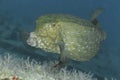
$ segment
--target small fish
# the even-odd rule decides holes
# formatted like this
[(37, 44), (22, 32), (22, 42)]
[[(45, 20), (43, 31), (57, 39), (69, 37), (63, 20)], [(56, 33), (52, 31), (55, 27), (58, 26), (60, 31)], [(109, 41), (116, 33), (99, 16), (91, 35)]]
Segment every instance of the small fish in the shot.
[(58, 63), (63, 63), (66, 61), (66, 57), (67, 58), (78, 61), (87, 61), (94, 57), (97, 53), (100, 47), (102, 41), (105, 40), (106, 36), (106, 35), (103, 29), (98, 25), (97, 16), (101, 14), (102, 13), (102, 9), (99, 9), (94, 12), (90, 20), (86, 20), (75, 16), (63, 14), (51, 14), (40, 16), (36, 21), (36, 29), (32, 32), (31, 32), (29, 37), (26, 42), (27, 42), (27, 44), (31, 46), (36, 48), (40, 48), (44, 50), (44, 51), (56, 53), (60, 54), (60, 62)]

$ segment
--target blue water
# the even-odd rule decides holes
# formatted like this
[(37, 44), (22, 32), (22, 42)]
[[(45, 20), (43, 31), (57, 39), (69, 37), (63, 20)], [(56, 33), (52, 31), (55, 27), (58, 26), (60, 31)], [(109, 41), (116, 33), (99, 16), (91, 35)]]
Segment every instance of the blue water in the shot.
[[(98, 19), (101, 24), (102, 28), (104, 29), (107, 34), (107, 38), (103, 43), (102, 47), (98, 55), (90, 61), (86, 62), (71, 62), (71, 66), (72, 65), (78, 69), (85, 71), (90, 71), (94, 73), (98, 76), (101, 77), (106, 77), (104, 76), (110, 77), (114, 77), (118, 79), (119, 80), (120, 78), (120, 55), (120, 35), (119, 37), (120, 31), (120, 7), (119, 9), (120, 5), (119, 6), (120, 1), (118, 0), (0, 0), (0, 14), (5, 16), (2, 16), (2, 18), (5, 18), (7, 16), (12, 16), (10, 17), (5, 19), (6, 23), (2, 24), (5, 26), (9, 25), (13, 26), (13, 25), (24, 29), (28, 31), (32, 31), (35, 27), (35, 22), (36, 18), (40, 16), (45, 14), (56, 13), (69, 14), (81, 17), (89, 20), (91, 12), (97, 8), (101, 7), (105, 9), (105, 10), (102, 15), (99, 16)], [(18, 33), (13, 30), (11, 31), (14, 31), (9, 39), (16, 40), (17, 40), (18, 36), (17, 35)], [(2, 29), (1, 25), (0, 27), (0, 31)], [(0, 19), (1, 21), (1, 17), (0, 15)], [(6, 36), (5, 34), (4, 38)], [(6, 31), (5, 29), (4, 31)], [(1, 45), (0, 47), (2, 47)], [(35, 53), (34, 55), (36, 55)], [(29, 54), (28, 56), (30, 56)]]

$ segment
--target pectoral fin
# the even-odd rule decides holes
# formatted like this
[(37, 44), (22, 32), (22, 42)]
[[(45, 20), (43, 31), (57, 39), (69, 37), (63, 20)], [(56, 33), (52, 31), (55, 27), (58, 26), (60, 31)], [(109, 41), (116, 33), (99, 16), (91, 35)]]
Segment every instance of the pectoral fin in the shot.
[(55, 44), (59, 46), (60, 54), (59, 61), (60, 62), (53, 67), (59, 67), (57, 66), (61, 67), (67, 63), (67, 54), (65, 48), (65, 44), (62, 38), (62, 36), (60, 32), (59, 33), (59, 37), (61, 38), (59, 42)]
[(66, 50), (65, 52), (65, 48), (64, 44), (65, 46), (64, 41), (63, 43), (62, 41), (58, 43), (60, 51), (60, 55), (58, 64), (57, 64), (53, 67), (56, 67), (60, 68), (66, 64), (68, 59), (67, 60)]

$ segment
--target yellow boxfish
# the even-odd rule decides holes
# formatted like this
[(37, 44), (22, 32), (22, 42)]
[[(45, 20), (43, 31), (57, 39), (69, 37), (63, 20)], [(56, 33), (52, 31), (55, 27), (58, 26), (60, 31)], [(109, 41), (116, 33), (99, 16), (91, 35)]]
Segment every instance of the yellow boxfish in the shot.
[(56, 53), (60, 54), (60, 61), (64, 61), (67, 58), (78, 61), (87, 61), (94, 57), (97, 53), (100, 47), (101, 41), (103, 41), (106, 37), (106, 35), (102, 28), (100, 26), (96, 18), (103, 10), (100, 8), (95, 11), (91, 17), (91, 20), (85, 20), (85, 19), (70, 15), (62, 14), (51, 14), (40, 16), (36, 21), (36, 27), (34, 31), (30, 33), (30, 35), (28, 39), (27, 40), (27, 44), (34, 47), (43, 49), (44, 51)]

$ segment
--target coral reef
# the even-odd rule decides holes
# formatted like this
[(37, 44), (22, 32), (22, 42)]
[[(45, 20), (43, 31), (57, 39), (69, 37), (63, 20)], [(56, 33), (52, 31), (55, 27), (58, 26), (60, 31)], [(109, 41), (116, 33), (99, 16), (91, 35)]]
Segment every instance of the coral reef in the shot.
[[(74, 70), (75, 71), (69, 72), (71, 71), (68, 71), (64, 68), (59, 71), (56, 71), (54, 68), (53, 70), (50, 66), (54, 63), (49, 62), (48, 64), (47, 62), (43, 64), (41, 64), (33, 60), (31, 61), (30, 62), (29, 58), (25, 60), (21, 59), (16, 56), (11, 55), (7, 54), (4, 56), (0, 56), (0, 80), (98, 80), (95, 78), (93, 78), (93, 74), (89, 73), (78, 72)], [(16, 78), (18, 79), (15, 79)]]

